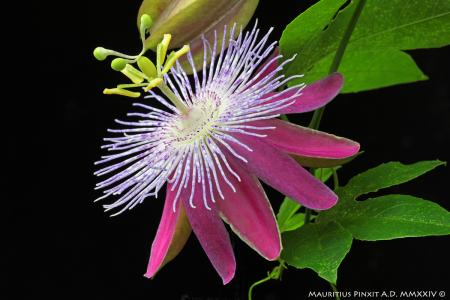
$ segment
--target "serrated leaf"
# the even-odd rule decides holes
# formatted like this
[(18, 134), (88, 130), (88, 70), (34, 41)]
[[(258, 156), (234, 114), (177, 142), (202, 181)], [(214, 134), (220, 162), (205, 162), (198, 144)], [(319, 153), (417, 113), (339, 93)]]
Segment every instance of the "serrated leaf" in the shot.
[(305, 225), (294, 231), (283, 234), (283, 241), (284, 249), (281, 256), (288, 264), (300, 268), (310, 268), (319, 274), (319, 276), (330, 282), (335, 284), (337, 279), (337, 270), (342, 261), (351, 248), (352, 240), (352, 235), (336, 222), (331, 222), (327, 223), (316, 223)]
[[(425, 79), (420, 70), (414, 65), (408, 62), (400, 50), (441, 47), (450, 44), (450, 1), (446, 0), (367, 0), (349, 42), (339, 70), (347, 80), (342, 91), (352, 92), (378, 88), (396, 84)], [(287, 26), (280, 41), (280, 49), (282, 54), (289, 57), (296, 53), (300, 54), (290, 65), (286, 71), (287, 75), (300, 74), (306, 74), (302, 81), (310, 82), (315, 79), (324, 77), (329, 71), (329, 67), (356, 6), (354, 1), (341, 10), (333, 20), (330, 19), (328, 26), (323, 30), (322, 24), (315, 23), (310, 20), (320, 9), (335, 8), (336, 1), (324, 0), (313, 6), (309, 9), (307, 14), (303, 13)], [(397, 60), (390, 60), (389, 70), (397, 74), (383, 78), (379, 76), (368, 77), (363, 80), (358, 80), (362, 73), (367, 74), (371, 72), (380, 73), (384, 66), (379, 65), (390, 58), (382, 56), (388, 49), (399, 52), (395, 56), (404, 58)], [(378, 52), (373, 59), (359, 53), (369, 51)], [(406, 66), (410, 72), (401, 73), (397, 71)], [(306, 28), (298, 25), (305, 24), (316, 28)], [(297, 84), (299, 80), (294, 80), (290, 84)], [(308, 39), (299, 39), (304, 34)], [(372, 64), (377, 64), (376, 70)]]
[(396, 238), (413, 237), (435, 235), (445, 235), (450, 234), (450, 213), (435, 203), (408, 195), (387, 195), (355, 203), (351, 206), (340, 212), (339, 217), (336, 221), (349, 231), (356, 239), (372, 241), (381, 240), (387, 240)]

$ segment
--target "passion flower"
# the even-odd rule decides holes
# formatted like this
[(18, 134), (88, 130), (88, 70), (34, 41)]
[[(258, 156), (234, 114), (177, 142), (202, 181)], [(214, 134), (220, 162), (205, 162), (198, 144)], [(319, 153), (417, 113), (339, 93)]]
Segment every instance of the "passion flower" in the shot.
[[(256, 26), (249, 32), (240, 32), (235, 39), (236, 26), (225, 28), (220, 46), (216, 36), (212, 44), (203, 38), (204, 58), (200, 74), (193, 73), (192, 82), (178, 61), (163, 77), (165, 88), (170, 89), (171, 97), (165, 98), (150, 90), (145, 104), (133, 104), (144, 111), (127, 114), (138, 120), (116, 121), (127, 128), (109, 130), (120, 135), (106, 138), (107, 144), (103, 147), (112, 152), (96, 163), (106, 166), (94, 173), (99, 176), (110, 175), (96, 186), (105, 194), (100, 198), (119, 197), (114, 203), (104, 205), (106, 210), (116, 210), (115, 215), (132, 208), (146, 199), (157, 196), (166, 185), (165, 203), (160, 224), (152, 248), (146, 276), (151, 277), (167, 262), (177, 255), (193, 230), (204, 250), (225, 284), (233, 278), (236, 264), (228, 233), (222, 221), (227, 222), (235, 233), (245, 242), (268, 260), (278, 259), (282, 248), (279, 233), (273, 211), (258, 178), (306, 207), (317, 210), (328, 209), (336, 203), (337, 197), (328, 187), (314, 177), (295, 160), (294, 156), (320, 161), (338, 161), (355, 155), (359, 149), (359, 144), (350, 140), (296, 125), (277, 119), (280, 114), (300, 113), (314, 110), (329, 102), (338, 94), (343, 82), (341, 74), (334, 74), (307, 87), (302, 84), (277, 92), (290, 80), (299, 76), (285, 78), (280, 72), (290, 59), (278, 64), (282, 57), (275, 49), (276, 42), (266, 46), (270, 32), (259, 38), (259, 31)], [(192, 70), (196, 70), (191, 51), (187, 54)], [(161, 103), (166, 108), (156, 108), (154, 101)]]

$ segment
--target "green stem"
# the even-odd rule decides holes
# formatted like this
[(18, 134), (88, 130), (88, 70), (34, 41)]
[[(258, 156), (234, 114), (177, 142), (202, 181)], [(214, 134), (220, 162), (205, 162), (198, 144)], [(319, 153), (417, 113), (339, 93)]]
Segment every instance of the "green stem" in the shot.
[(337, 172), (335, 168), (332, 169), (333, 171), (332, 170), (333, 174), (333, 179), (334, 189), (336, 190), (339, 186), (339, 180)]
[[(341, 40), (332, 62), (331, 66), (329, 70), (329, 74), (336, 72), (338, 69), (346, 48), (350, 38), (356, 25), (363, 8), (365, 4), (366, 0), (359, 0), (356, 7), (348, 26), (344, 33), (343, 37)], [(316, 130), (319, 128), (324, 112), (326, 106), (323, 106), (315, 111), (308, 127)], [(305, 224), (309, 223), (311, 214), (311, 210), (307, 209), (305, 211)]]
[(310, 128), (318, 130), (316, 129), (318, 129), (325, 109), (325, 106), (320, 107), (322, 108), (317, 109), (314, 113), (309, 125), (307, 126)]
[(252, 284), (250, 288), (249, 287), (248, 296), (248, 300), (252, 300), (252, 296), (253, 288), (267, 281), (271, 280), (271, 278), (272, 277), (268, 276), (267, 277), (256, 282)]
[[(329, 70), (329, 74), (336, 72), (338, 69), (347, 46), (354, 29), (356, 25), (360, 15), (367, 0), (359, 0), (356, 7), (348, 26), (344, 33), (334, 57), (331, 65)], [(324, 106), (315, 111), (311, 121), (309, 127), (313, 129), (318, 129), (326, 106)]]
[(307, 208), (305, 208), (305, 214), (304, 223), (305, 225), (309, 223), (310, 223), (311, 219), (311, 210)]
[(330, 74), (337, 71), (351, 36), (359, 18), (364, 6), (366, 2), (366, 0), (359, 0), (356, 7), (352, 17), (341, 41), (335, 55), (329, 71)]
[(280, 280), (284, 270), (285, 269), (287, 268), (285, 263), (283, 259), (279, 258), (278, 259), (279, 265), (273, 268), (272, 272), (268, 272), (268, 276), (252, 284), (249, 289), (248, 294), (248, 300), (252, 300), (252, 296), (253, 288), (259, 285), (272, 279), (275, 280)]
[(332, 283), (330, 281), (330, 284), (332, 288), (333, 292), (335, 292), (335, 299), (337, 300), (341, 300), (339, 296), (339, 293), (336, 286)]

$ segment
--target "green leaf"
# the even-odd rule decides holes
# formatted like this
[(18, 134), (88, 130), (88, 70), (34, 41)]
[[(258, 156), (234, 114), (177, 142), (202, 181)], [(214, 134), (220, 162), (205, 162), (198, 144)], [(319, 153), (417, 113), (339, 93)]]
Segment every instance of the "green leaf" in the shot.
[(388, 195), (362, 201), (355, 201), (358, 196), (403, 183), (422, 175), (445, 163), (440, 161), (424, 161), (409, 165), (405, 165), (398, 162), (385, 163), (364, 172), (352, 178), (347, 185), (336, 190), (339, 197), (339, 203), (331, 209), (320, 214), (317, 221), (326, 223), (332, 221), (338, 222), (356, 238), (363, 240), (382, 240), (398, 238), (450, 234), (450, 213), (435, 203), (411, 196), (405, 195)]
[[(428, 78), (419, 68), (411, 57), (406, 53), (392, 48), (382, 49), (370, 49), (355, 51), (346, 51), (343, 59), (339, 68), (339, 72), (345, 74), (345, 84), (341, 92), (346, 93), (357, 92), (390, 86), (390, 85), (407, 83), (416, 81), (427, 80)], [(308, 74), (308, 80), (313, 81), (321, 79), (323, 75), (327, 73), (332, 61), (332, 56), (328, 56), (318, 62)], [(346, 75), (351, 74), (351, 76)]]
[(405, 165), (398, 162), (385, 163), (364, 172), (352, 178), (347, 185), (335, 190), (339, 197), (339, 203), (332, 208), (319, 214), (313, 223), (306, 224), (296, 230), (282, 234), (284, 249), (281, 256), (289, 264), (299, 268), (310, 268), (317, 272), (321, 277), (332, 283), (336, 282), (338, 267), (350, 249), (353, 238), (371, 241), (399, 238), (450, 234), (450, 213), (435, 203), (411, 196), (403, 195), (390, 195), (378, 197), (362, 201), (355, 201), (358, 196), (403, 183), (422, 175), (445, 163), (440, 161), (425, 161), (409, 165)]
[[(281, 53), (287, 58), (299, 54), (296, 59), (289, 63), (285, 72), (289, 75), (300, 74), (304, 74), (308, 76), (307, 72), (319, 61), (328, 55), (332, 55), (336, 50), (341, 37), (343, 36), (344, 28), (341, 26), (332, 26), (331, 22), (339, 8), (347, 1), (331, 0), (322, 0), (308, 9), (297, 17), (287, 26), (283, 32), (279, 43)], [(342, 12), (336, 17), (338, 19)], [(348, 6), (343, 10), (348, 10)], [(299, 82), (295, 79), (294, 82)]]
[(331, 168), (316, 168), (318, 169), (314, 169), (314, 175), (315, 177), (323, 182), (325, 182), (331, 177), (333, 173), (333, 169)]
[(362, 240), (374, 241), (379, 240), (387, 240), (396, 238), (413, 237), (435, 235), (445, 235), (450, 234), (450, 213), (435, 203), (411, 196), (405, 195), (388, 195), (371, 199), (361, 202), (356, 202), (350, 207), (340, 212), (340, 216), (337, 221), (357, 239)]
[[(296, 226), (292, 223), (296, 221), (290, 221), (290, 218), (294, 216), (294, 214), (298, 211), (301, 206), (296, 202), (288, 197), (285, 197), (285, 198), (281, 205), (277, 214), (277, 221), (280, 232), (289, 231), (286, 229), (291, 228)], [(302, 225), (302, 221), (297, 220), (300, 224), (297, 228)]]
[(300, 64), (309, 58), (312, 55), (305, 56), (304, 52), (312, 52), (309, 44), (317, 39), (324, 29), (330, 22), (337, 11), (347, 0), (322, 0), (313, 5), (291, 22), (285, 29), (280, 40), (280, 48), (283, 54), (289, 57), (299, 53), (304, 59), (297, 59), (292, 63)]
[(319, 274), (319, 276), (332, 283), (335, 284), (337, 279), (337, 270), (342, 261), (351, 248), (352, 240), (352, 235), (336, 222), (331, 222), (327, 223), (321, 223), (304, 225), (297, 230), (283, 234), (283, 241), (284, 249), (281, 256), (287, 263), (298, 268), (310, 268)]
[(449, 24), (450, 20), (450, 1), (446, 0), (368, 0), (360, 17), (357, 25), (351, 38), (350, 43), (362, 49), (368, 46), (381, 48), (389, 46), (404, 50), (409, 50), (423, 48), (432, 48), (441, 47), (449, 44), (450, 30)]
[[(406, 54), (399, 50), (440, 47), (450, 44), (450, 1), (446, 0), (367, 0), (349, 42), (339, 70), (346, 79), (343, 91), (348, 92), (354, 92), (425, 79), (420, 70), (409, 60)], [(298, 17), (286, 27), (280, 40), (280, 50), (283, 55), (290, 57), (296, 53), (300, 54), (289, 66), (286, 71), (287, 75), (300, 74), (305, 73), (304, 79), (291, 81), (291, 85), (303, 81), (310, 82), (316, 79), (324, 77), (328, 72), (329, 67), (356, 6), (354, 1), (341, 10), (333, 20), (331, 12), (341, 1), (324, 0), (312, 6)], [(383, 71), (394, 72), (395, 75), (380, 77)], [(317, 13), (320, 17), (320, 22), (312, 21)], [(368, 74), (374, 72), (373, 76), (364, 75), (364, 81), (360, 74)], [(389, 63), (389, 70), (385, 69), (385, 63)], [(388, 51), (394, 57), (388, 57)], [(400, 72), (401, 68), (405, 68), (405, 72)], [(325, 10), (326, 14), (320, 11)]]
[(305, 214), (303, 213), (299, 213), (295, 214), (288, 219), (280, 229), (280, 233), (294, 230), (304, 225), (305, 218)]
[(381, 189), (401, 184), (407, 182), (424, 174), (432, 170), (437, 167), (446, 164), (444, 162), (437, 160), (435, 161), (423, 161), (408, 165), (405, 165), (399, 162), (391, 162), (382, 164), (374, 168), (368, 170), (352, 178), (345, 187), (340, 189), (339, 193), (350, 195), (350, 197), (356, 198), (361, 195), (371, 192), (375, 192)]
[[(333, 168), (316, 168), (318, 169), (314, 169), (314, 175), (315, 177), (323, 182), (325, 182), (333, 175)], [(337, 166), (339, 167), (335, 167), (334, 169), (337, 170), (341, 168), (341, 166)]]

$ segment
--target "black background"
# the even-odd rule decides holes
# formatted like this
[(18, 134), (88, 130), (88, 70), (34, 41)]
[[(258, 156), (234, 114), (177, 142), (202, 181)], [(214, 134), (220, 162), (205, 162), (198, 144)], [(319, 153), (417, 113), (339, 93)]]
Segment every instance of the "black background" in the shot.
[[(224, 287), (195, 238), (191, 237), (181, 254), (152, 280), (143, 278), (152, 241), (158, 225), (162, 206), (162, 200), (149, 199), (135, 210), (111, 219), (94, 200), (100, 194), (93, 190), (95, 182), (93, 162), (101, 156), (100, 147), (107, 128), (112, 127), (114, 118), (123, 117), (132, 105), (128, 98), (102, 95), (102, 89), (122, 82), (123, 78), (109, 69), (108, 64), (96, 61), (90, 53), (98, 45), (130, 53), (141, 49), (135, 21), (140, 1), (115, 1), (98, 0), (40, 4), (35, 10), (37, 39), (33, 45), (39, 49), (39, 72), (32, 77), (40, 83), (32, 92), (26, 93), (25, 101), (17, 101), (18, 114), (13, 124), (20, 126), (24, 120), (31, 121), (7, 143), (8, 158), (16, 163), (14, 171), (7, 176), (15, 193), (5, 201), (11, 204), (6, 210), (7, 230), (13, 240), (8, 243), (6, 260), (12, 268), (8, 275), (7, 285), (15, 289), (14, 294), (19, 299), (26, 294), (48, 298), (73, 299), (245, 299), (249, 285), (262, 277), (276, 264), (265, 261), (233, 235), (237, 266), (236, 276), (229, 285)], [(448, 82), (449, 51), (448, 47), (440, 49), (410, 51), (430, 80), (413, 84), (397, 86), (359, 94), (341, 95), (327, 107), (320, 129), (359, 141), (365, 153), (341, 171), (341, 180), (344, 184), (350, 177), (368, 168), (387, 161), (400, 161), (407, 163), (430, 159), (448, 160), (450, 151), (450, 111)], [(339, 275), (338, 286), (341, 291), (366, 290), (446, 290), (450, 281), (448, 258), (448, 237), (428, 237), (380, 242), (354, 242), (350, 253), (343, 262)], [(329, 291), (330, 287), (312, 271), (291, 268), (284, 273), (282, 282), (270, 282), (255, 289), (255, 299), (305, 299), (309, 291)], [(450, 168), (440, 168), (412, 182), (389, 190), (414, 195), (434, 201), (449, 209), (448, 189)], [(276, 27), (272, 39), (278, 40), (285, 25), (307, 7), (306, 1), (262, 1), (255, 14), (262, 28)], [(275, 210), (283, 197), (269, 189)], [(311, 115), (299, 116), (298, 122), (306, 124)]]

